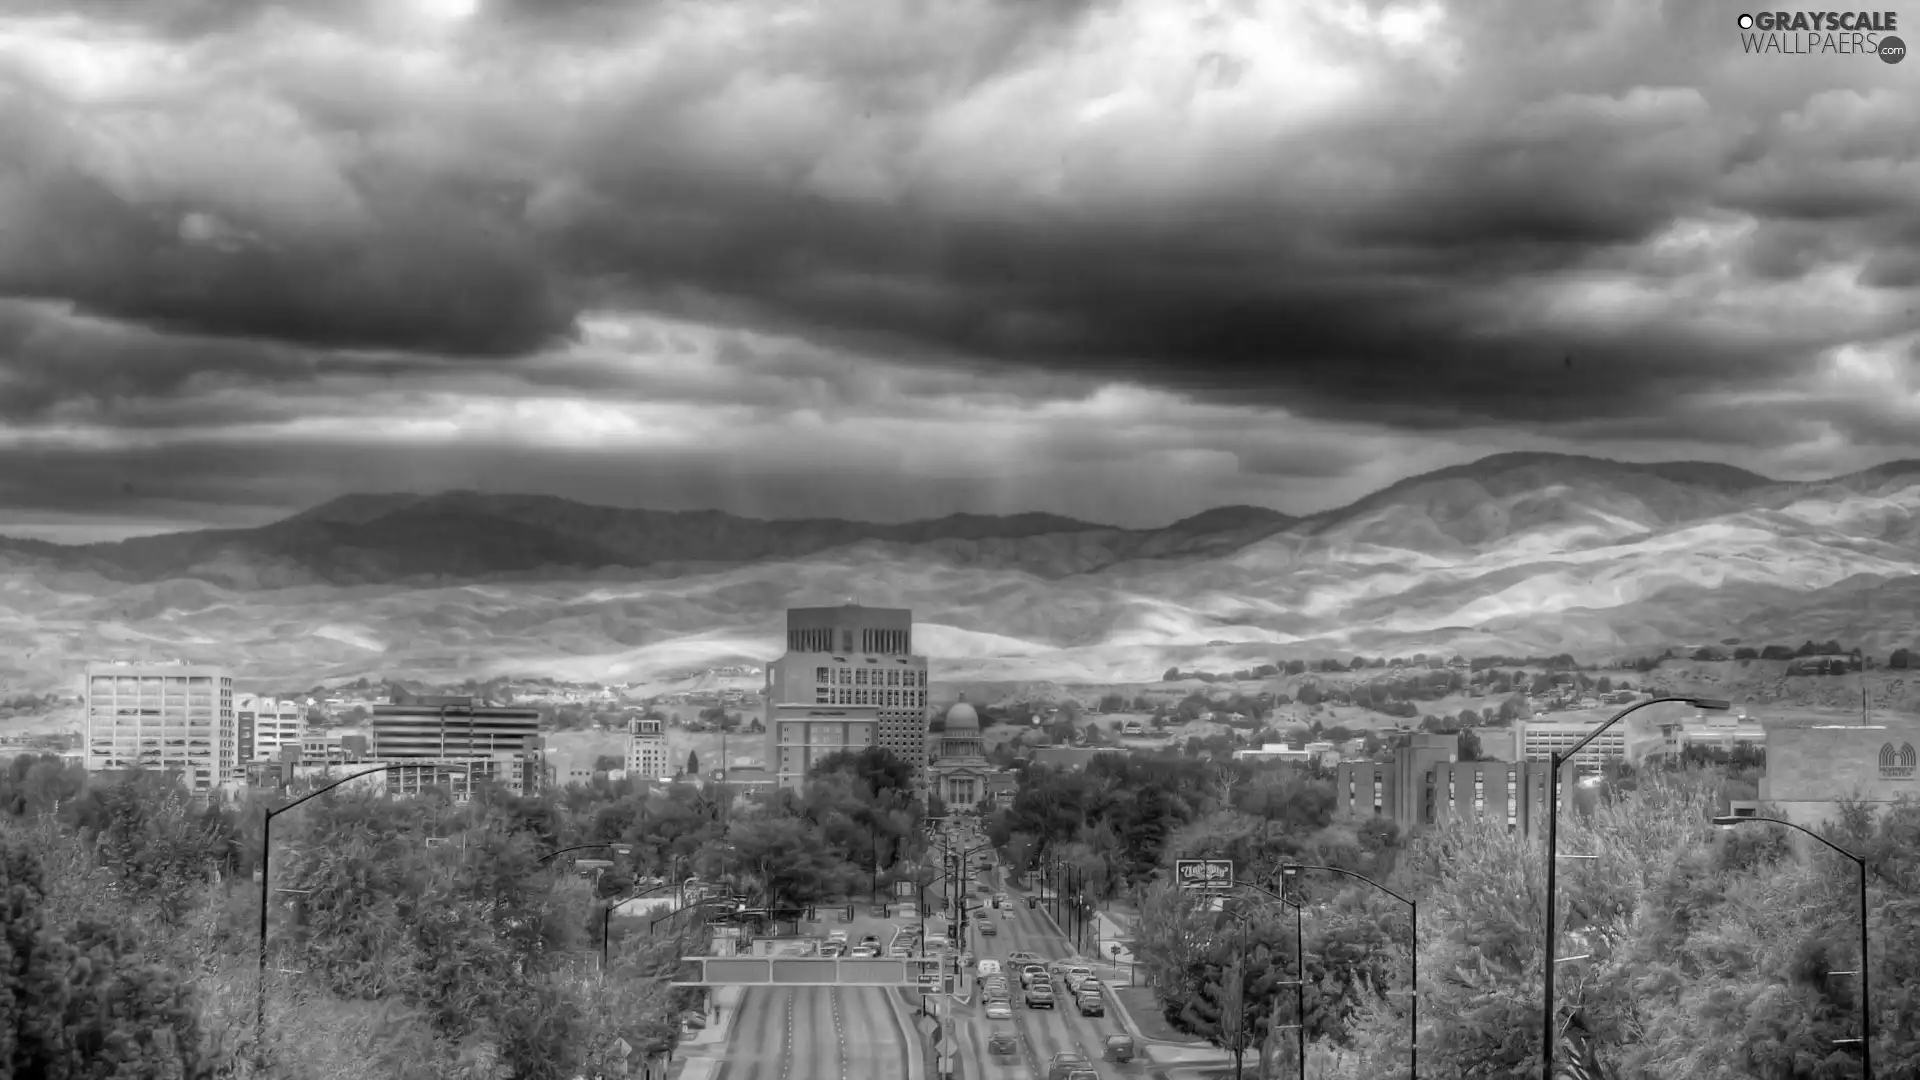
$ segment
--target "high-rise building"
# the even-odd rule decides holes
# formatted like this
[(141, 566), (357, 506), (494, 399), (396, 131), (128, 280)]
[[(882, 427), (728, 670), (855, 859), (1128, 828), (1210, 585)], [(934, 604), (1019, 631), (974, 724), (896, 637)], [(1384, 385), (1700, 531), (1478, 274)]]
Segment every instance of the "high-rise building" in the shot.
[(225, 667), (180, 663), (90, 662), (83, 677), (85, 765), (89, 771), (104, 772), (142, 768), (176, 773), (190, 792), (202, 796), (224, 783), (241, 779), (232, 679)]
[(774, 721), (778, 706), (814, 706), (873, 710), (878, 744), (912, 766), (916, 780), (923, 780), (927, 757), (927, 658), (913, 654), (912, 611), (904, 608), (878, 608), (849, 604), (839, 607), (789, 609), (787, 613), (787, 653), (767, 666), (764, 702), (769, 768), (784, 774), (778, 749), (783, 741)]
[(470, 780), (491, 780), (522, 796), (538, 793), (545, 777), (544, 739), (539, 730), (539, 713), (535, 709), (486, 705), (470, 697), (407, 697), (397, 694), (394, 703), (376, 705), (371, 723), (372, 756), (375, 761), (460, 763)]
[(672, 769), (668, 759), (668, 750), (662, 721), (651, 718), (638, 718), (630, 722), (626, 763), (628, 775), (656, 780), (670, 776)]

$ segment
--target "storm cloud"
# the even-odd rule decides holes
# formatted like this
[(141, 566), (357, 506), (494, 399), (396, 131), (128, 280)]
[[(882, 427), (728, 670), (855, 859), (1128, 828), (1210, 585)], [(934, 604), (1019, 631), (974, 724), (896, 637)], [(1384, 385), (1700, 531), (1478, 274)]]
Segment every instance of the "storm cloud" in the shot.
[[(1234, 500), (1308, 511), (1378, 477), (1382, 460), (1416, 465), (1517, 446), (1845, 469), (1912, 452), (1920, 431), (1913, 344), (1920, 332), (1920, 174), (1910, 70), (1867, 56), (1745, 56), (1727, 4), (1159, 2), (833, 1), (811, 4), (554, 2), (206, 3), (10, 5), (0, 28), (0, 454), (90, 455), (107, 506), (116, 454), (244, 445), (257, 469), (335, 457), (262, 452), (312, 441), (419, 462), (456, 460), (475, 441), (528, 462), (578, 455), (581, 432), (708, 478), (708, 501), (859, 504), (832, 489), (892, 420), (977, 428), (916, 470), (871, 477), (874, 507), (1054, 509), (1093, 490), (1118, 503), (1104, 518), (1163, 518)], [(352, 478), (315, 465), (277, 489), (325, 496)], [(433, 487), (454, 475), (425, 465), (376, 472)], [(1089, 488), (1081, 471), (1105, 461), (1138, 471)], [(606, 424), (548, 425), (568, 401)], [(806, 432), (806, 453), (783, 452), (763, 431)], [(682, 498), (606, 484), (579, 497)]]

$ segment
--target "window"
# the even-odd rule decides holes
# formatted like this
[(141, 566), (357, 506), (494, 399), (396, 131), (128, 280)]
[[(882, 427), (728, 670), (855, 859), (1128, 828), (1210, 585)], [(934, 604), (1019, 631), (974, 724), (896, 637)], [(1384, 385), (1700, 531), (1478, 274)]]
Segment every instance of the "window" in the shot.
[(815, 681), (819, 683), (826, 683), (830, 681), (831, 669), (824, 666), (816, 667), (815, 677)]
[(861, 669), (855, 672), (855, 680), (856, 685), (865, 686), (868, 681), (868, 674), (865, 669)]

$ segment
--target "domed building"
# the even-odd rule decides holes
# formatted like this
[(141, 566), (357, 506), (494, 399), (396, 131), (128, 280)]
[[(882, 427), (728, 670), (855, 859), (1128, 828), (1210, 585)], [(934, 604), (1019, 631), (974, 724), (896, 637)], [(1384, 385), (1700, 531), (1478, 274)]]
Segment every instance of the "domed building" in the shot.
[(930, 790), (953, 808), (971, 808), (987, 797), (989, 790), (988, 778), (998, 770), (986, 759), (978, 712), (962, 697), (945, 713), (945, 729), (940, 735), (933, 758), (928, 767)]

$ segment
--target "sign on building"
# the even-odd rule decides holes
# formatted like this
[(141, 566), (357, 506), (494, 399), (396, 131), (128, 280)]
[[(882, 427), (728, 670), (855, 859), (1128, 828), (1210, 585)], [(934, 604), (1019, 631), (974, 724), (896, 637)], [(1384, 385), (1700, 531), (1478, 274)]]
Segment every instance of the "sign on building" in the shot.
[(1176, 860), (1175, 867), (1175, 882), (1181, 889), (1210, 890), (1224, 890), (1233, 886), (1233, 864), (1230, 860), (1200, 859)]
[(1881, 747), (1878, 757), (1878, 775), (1882, 781), (1915, 779), (1916, 765), (1920, 765), (1920, 755), (1912, 744), (1904, 742), (1897, 747), (1891, 741)]

